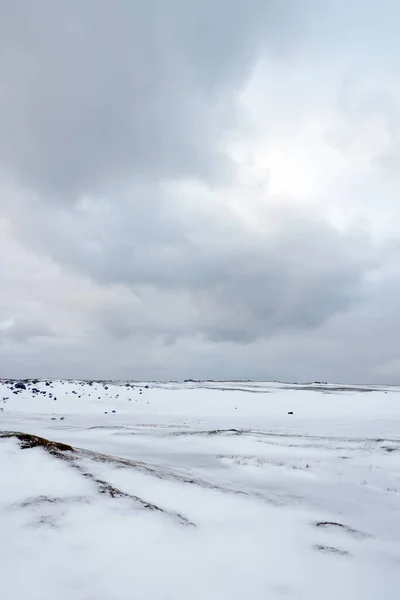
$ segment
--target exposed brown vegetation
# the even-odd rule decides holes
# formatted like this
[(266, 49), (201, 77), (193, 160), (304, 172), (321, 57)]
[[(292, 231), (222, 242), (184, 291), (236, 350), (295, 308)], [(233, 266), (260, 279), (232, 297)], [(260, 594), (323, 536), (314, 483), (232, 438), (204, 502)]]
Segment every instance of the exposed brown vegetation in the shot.
[(45, 438), (44, 438), (30, 434), (18, 432), (0, 432), (0, 438), (14, 438), (19, 440), (21, 449), (25, 449), (37, 447), (43, 448), (52, 455), (58, 455), (64, 452), (74, 452), (73, 447), (67, 444), (51, 441)]

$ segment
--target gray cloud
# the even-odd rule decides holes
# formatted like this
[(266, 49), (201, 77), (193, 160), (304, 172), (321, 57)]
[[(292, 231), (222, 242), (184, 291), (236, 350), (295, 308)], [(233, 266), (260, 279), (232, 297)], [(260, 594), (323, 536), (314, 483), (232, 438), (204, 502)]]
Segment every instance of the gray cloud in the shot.
[[(400, 191), (384, 169), (373, 170), (377, 164), (395, 163), (398, 134), (397, 83), (390, 92), (366, 57), (384, 35), (372, 27), (376, 15), (367, 11), (365, 27), (358, 24), (355, 8), (339, 3), (252, 0), (190, 1), (181, 0), (52, 2), (44, 0), (22, 7), (0, 0), (0, 269), (3, 275), (0, 291), (0, 315), (6, 325), (1, 336), (0, 358), (13, 374), (95, 377), (236, 377), (368, 380), (397, 376), (398, 355), (389, 322), (398, 323), (394, 301), (388, 310), (382, 293), (399, 254), (388, 233), (395, 220), (388, 217)], [(356, 77), (349, 82), (349, 56), (362, 57)], [(260, 64), (258, 87), (246, 88)], [(248, 185), (242, 179), (258, 163)], [(344, 43), (337, 45), (337, 31), (344, 31)], [(380, 66), (388, 53), (379, 46)], [(384, 326), (377, 325), (387, 309)], [(389, 292), (398, 299), (397, 286)], [(383, 32), (386, 20), (377, 21)], [(365, 217), (363, 230), (357, 219)]]
[(53, 199), (61, 198), (75, 200), (79, 193), (99, 191), (110, 181), (138, 178), (153, 180), (186, 176), (219, 179), (228, 175), (230, 165), (218, 149), (221, 136), (234, 117), (234, 99), (226, 93), (236, 90), (244, 83), (261, 48), (278, 49), (286, 44), (278, 34), (291, 18), (294, 2), (271, 0), (252, 0), (245, 5), (237, 0), (187, 2), (183, 0), (136, 2), (124, 0), (111, 4), (105, 0), (58, 2), (42, 0), (33, 6), (14, 7), (8, 2), (0, 2), (0, 69), (2, 84), (0, 103), (0, 160), (23, 182), (47, 193)]
[[(354, 302), (361, 302), (368, 292), (365, 282), (367, 275), (382, 263), (367, 234), (336, 231), (321, 214), (297, 209), (283, 198), (279, 198), (279, 209), (271, 207), (268, 211), (269, 220), (278, 233), (258, 232), (243, 226), (243, 222), (227, 210), (214, 210), (210, 219), (206, 189), (199, 208), (181, 208), (190, 198), (184, 194), (178, 199), (178, 191), (172, 203), (167, 193), (151, 187), (140, 188), (129, 204), (126, 198), (119, 199), (121, 204), (104, 205), (103, 210), (86, 208), (82, 211), (37, 210), (26, 220), (22, 214), (17, 219), (25, 243), (77, 273), (88, 275), (100, 285), (123, 285), (154, 309), (148, 318), (144, 320), (139, 303), (129, 300), (97, 312), (100, 322), (104, 319), (106, 328), (120, 338), (139, 331), (171, 340), (190, 334), (202, 336), (213, 341), (231, 341), (248, 343), (284, 330), (316, 328), (335, 313), (351, 307)], [(174, 303), (179, 305), (179, 313), (170, 321)], [(156, 210), (150, 210), (154, 199)]]
[(52, 337), (56, 335), (48, 323), (27, 319), (16, 320), (12, 318), (11, 319), (7, 319), (0, 324), (0, 343), (6, 344), (11, 341), (13, 342), (24, 343), (29, 342), (38, 338), (43, 338)]

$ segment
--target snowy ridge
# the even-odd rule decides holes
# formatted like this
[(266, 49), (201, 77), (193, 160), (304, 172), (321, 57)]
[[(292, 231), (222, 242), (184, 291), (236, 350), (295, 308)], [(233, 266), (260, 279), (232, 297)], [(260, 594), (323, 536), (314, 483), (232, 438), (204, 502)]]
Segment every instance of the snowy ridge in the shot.
[(252, 598), (319, 600), (398, 599), (400, 586), (400, 389), (391, 387), (241, 382), (181, 382), (157, 384), (144, 382), (14, 381), (0, 381), (0, 580), (4, 599), (81, 600)]

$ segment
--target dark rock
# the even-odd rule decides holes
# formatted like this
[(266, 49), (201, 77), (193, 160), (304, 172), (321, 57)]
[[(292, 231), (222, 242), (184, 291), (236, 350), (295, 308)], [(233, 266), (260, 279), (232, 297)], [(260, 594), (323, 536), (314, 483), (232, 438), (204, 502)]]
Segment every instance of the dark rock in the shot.
[(291, 411), (287, 413), (289, 414), (287, 415), (291, 415), (295, 414)]
[(17, 382), (18, 383), (15, 383), (14, 387), (16, 388), (14, 389), (26, 390), (26, 386), (25, 383), (21, 382)]

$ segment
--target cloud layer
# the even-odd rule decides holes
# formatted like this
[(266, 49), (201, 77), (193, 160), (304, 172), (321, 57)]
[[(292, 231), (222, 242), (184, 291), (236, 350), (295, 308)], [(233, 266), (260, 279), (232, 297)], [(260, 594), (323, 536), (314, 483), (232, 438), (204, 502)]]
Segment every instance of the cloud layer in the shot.
[(185, 377), (363, 381), (400, 381), (400, 357), (397, 350), (398, 260), (400, 113), (399, 43), (394, 22), (400, 11), (394, 1), (378, 9), (373, 1), (363, 3), (363, 20), (355, 4), (282, 1), (205, 1), (93, 2), (37, 2), (34, 8), (13, 6), (0, 0), (0, 356), (5, 376), (103, 377), (165, 379)]

